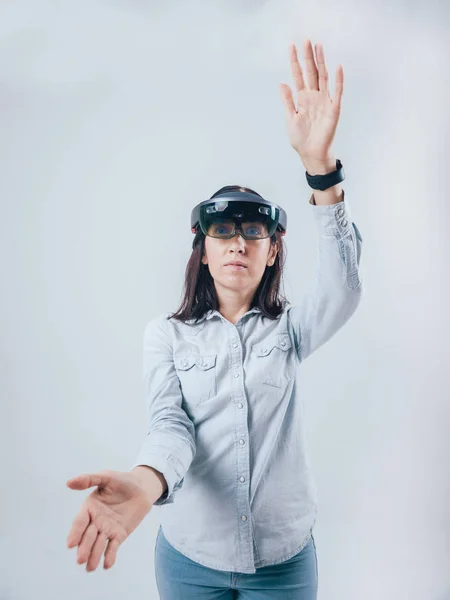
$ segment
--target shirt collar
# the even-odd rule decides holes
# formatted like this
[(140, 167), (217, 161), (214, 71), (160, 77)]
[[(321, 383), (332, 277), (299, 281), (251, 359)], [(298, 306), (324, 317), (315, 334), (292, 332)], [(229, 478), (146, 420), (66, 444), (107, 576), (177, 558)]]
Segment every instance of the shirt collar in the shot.
[[(196, 322), (199, 323), (204, 321), (202, 320), (209, 320), (215, 316), (223, 317), (222, 316), (221, 314), (218, 310), (210, 309)], [(257, 307), (254, 307), (242, 315), (243, 316), (247, 315), (251, 313), (257, 313), (262, 311)], [(194, 324), (195, 320), (191, 319), (186, 321), (187, 324)]]

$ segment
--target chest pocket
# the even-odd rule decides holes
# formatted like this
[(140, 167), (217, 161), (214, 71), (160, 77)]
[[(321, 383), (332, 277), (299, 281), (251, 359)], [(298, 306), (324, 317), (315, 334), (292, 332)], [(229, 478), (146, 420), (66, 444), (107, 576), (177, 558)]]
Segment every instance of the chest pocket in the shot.
[(216, 367), (216, 362), (217, 354), (178, 354), (174, 356), (175, 365), (180, 382), (183, 395), (187, 404), (193, 406), (197, 406), (207, 400), (214, 398), (217, 394)]
[(288, 332), (280, 332), (267, 337), (263, 342), (253, 345), (252, 349), (253, 361), (257, 368), (260, 375), (260, 380), (264, 384), (280, 388), (284, 386), (294, 375), (295, 366), (291, 341)]

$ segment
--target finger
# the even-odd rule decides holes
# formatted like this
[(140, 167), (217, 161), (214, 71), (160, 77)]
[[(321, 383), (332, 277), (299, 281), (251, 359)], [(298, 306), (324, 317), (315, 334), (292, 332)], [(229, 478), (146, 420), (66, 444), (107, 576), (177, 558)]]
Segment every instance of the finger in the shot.
[(108, 541), (108, 545), (105, 552), (104, 568), (106, 569), (112, 567), (116, 561), (117, 551), (121, 543), (115, 538), (111, 539), (111, 537)]
[(97, 537), (98, 531), (97, 527), (91, 522), (87, 528), (84, 534), (81, 542), (78, 549), (77, 558), (78, 563), (81, 564), (85, 563), (88, 559), (90, 555), (93, 545)]
[(67, 486), (72, 489), (83, 490), (93, 486), (106, 486), (110, 481), (110, 477), (107, 472), (99, 472), (101, 473), (89, 474), (83, 474), (70, 479), (67, 482)]
[(319, 79), (319, 90), (326, 93), (329, 97), (329, 80), (328, 71), (325, 62), (323, 47), (321, 43), (316, 43), (315, 47), (316, 51), (317, 63), (318, 67)]
[(344, 76), (343, 67), (340, 63), (336, 70), (336, 75), (335, 94), (333, 102), (337, 110), (340, 111), (341, 109), (341, 103), (343, 92)]
[(79, 544), (84, 533), (90, 522), (90, 516), (88, 510), (83, 506), (80, 511), (76, 517), (73, 522), (72, 527), (67, 538), (67, 544), (69, 548), (76, 546)]
[(318, 90), (318, 72), (313, 53), (312, 45), (310, 40), (306, 39), (304, 43), (304, 57), (306, 68), (308, 84), (308, 88), (311, 90)]
[(280, 91), (282, 98), (286, 111), (286, 119), (292, 118), (295, 113), (296, 113), (296, 109), (294, 100), (291, 88), (285, 84), (280, 84)]
[(294, 83), (294, 87), (297, 92), (305, 88), (305, 84), (301, 67), (298, 58), (297, 50), (295, 44), (290, 44), (289, 49), (290, 63), (291, 67), (291, 71)]
[(108, 539), (106, 534), (103, 532), (99, 532), (92, 548), (92, 550), (87, 563), (86, 568), (87, 571), (92, 571), (97, 568), (101, 558), (102, 553), (105, 549)]

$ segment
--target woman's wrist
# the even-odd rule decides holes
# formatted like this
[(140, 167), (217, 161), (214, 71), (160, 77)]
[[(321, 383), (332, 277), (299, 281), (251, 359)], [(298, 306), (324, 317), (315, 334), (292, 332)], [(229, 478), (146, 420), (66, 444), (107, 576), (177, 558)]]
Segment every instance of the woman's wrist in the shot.
[(137, 477), (151, 500), (152, 504), (161, 497), (167, 488), (167, 483), (162, 473), (151, 466), (145, 465), (140, 465), (133, 468), (132, 471)]

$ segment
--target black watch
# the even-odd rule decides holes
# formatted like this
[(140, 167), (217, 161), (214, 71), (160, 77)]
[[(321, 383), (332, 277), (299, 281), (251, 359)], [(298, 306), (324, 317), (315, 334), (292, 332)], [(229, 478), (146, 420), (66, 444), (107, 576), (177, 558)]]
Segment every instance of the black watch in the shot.
[(336, 159), (336, 170), (330, 173), (322, 175), (319, 174), (315, 175), (310, 175), (306, 170), (305, 173), (308, 184), (311, 188), (321, 190), (325, 190), (341, 182), (345, 179), (345, 175), (341, 161), (338, 159)]

